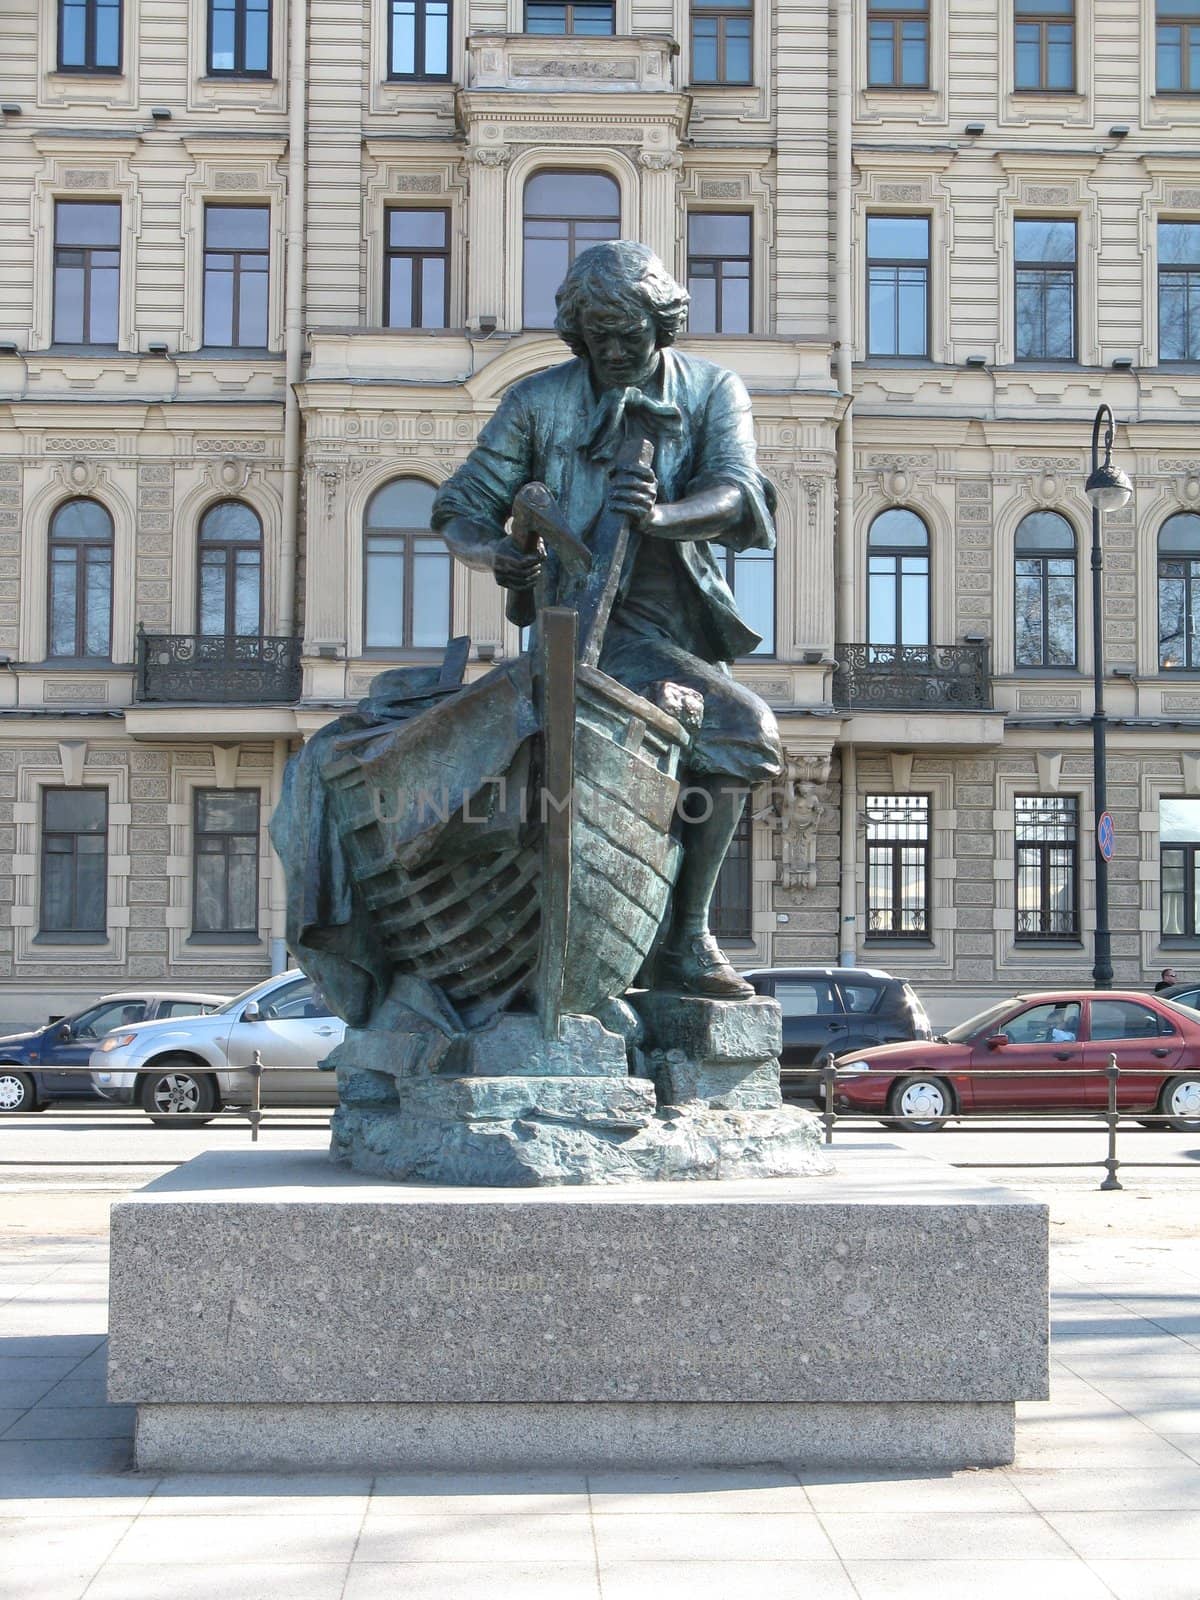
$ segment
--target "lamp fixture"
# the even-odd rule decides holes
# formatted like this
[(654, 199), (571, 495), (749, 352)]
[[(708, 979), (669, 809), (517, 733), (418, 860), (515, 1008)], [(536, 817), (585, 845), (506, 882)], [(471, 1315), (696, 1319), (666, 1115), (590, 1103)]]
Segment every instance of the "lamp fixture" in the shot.
[(824, 650), (817, 648), (810, 648), (802, 651), (802, 662), (804, 665), (813, 666), (821, 664), (824, 660)]
[(1132, 356), (1117, 356), (1112, 359), (1111, 365), (1113, 369), (1120, 370), (1131, 370), (1134, 364)]
[(22, 108), (20, 104), (16, 103), (2, 103), (0, 106), (0, 113), (6, 116), (19, 116), (22, 112)]
[(169, 355), (169, 346), (164, 342), (149, 342), (146, 347), (146, 353), (153, 356), (160, 357), (165, 357)]
[(496, 330), (498, 325), (498, 320), (496, 316), (492, 315), (481, 315), (478, 319), (478, 327), (480, 332), (486, 336), (493, 334)]
[(173, 114), (171, 108), (160, 106), (151, 107), (150, 115), (155, 122), (163, 122), (172, 120)]
[(1110, 414), (1104, 434), (1104, 461), (1093, 467), (1085, 485), (1085, 494), (1095, 509), (1102, 512), (1119, 510), (1127, 504), (1133, 495), (1133, 486), (1127, 474), (1112, 464), (1113, 423)]
[(16, 343), (9, 341), (0, 342), (0, 355), (11, 356), (18, 356), (20, 353), (19, 348)]
[(1108, 131), (1109, 137), (1116, 139), (1122, 139), (1128, 136), (1130, 129), (1128, 125), (1120, 124), (1111, 125)]
[(968, 368), (975, 369), (982, 369), (986, 367), (986, 357), (978, 354), (968, 355), (965, 359), (965, 364)]
[(965, 125), (965, 133), (970, 136), (975, 137), (982, 135), (985, 131), (985, 124), (981, 122), (972, 122)]

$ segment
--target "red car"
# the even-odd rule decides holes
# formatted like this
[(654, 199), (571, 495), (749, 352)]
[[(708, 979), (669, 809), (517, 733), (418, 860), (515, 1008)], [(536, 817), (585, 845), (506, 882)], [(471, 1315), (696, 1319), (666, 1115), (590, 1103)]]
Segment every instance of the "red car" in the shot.
[[(1107, 1085), (1102, 1073), (1112, 1053), (1119, 1065), (1118, 1106), (1123, 1112), (1167, 1115), (1174, 1130), (1200, 1131), (1200, 1012), (1163, 997), (1134, 992), (1064, 990), (1017, 996), (998, 1003), (932, 1041), (904, 1042), (851, 1051), (837, 1059), (836, 1109), (878, 1115), (890, 1124), (913, 1130), (936, 1130), (958, 1112), (1024, 1112), (1101, 1109), (1107, 1104)], [(999, 1073), (989, 1078), (969, 1077), (968, 1069)], [(1067, 1076), (1080, 1068), (1097, 1069), (1095, 1076)], [(1006, 1076), (1007, 1067), (1036, 1076)]]

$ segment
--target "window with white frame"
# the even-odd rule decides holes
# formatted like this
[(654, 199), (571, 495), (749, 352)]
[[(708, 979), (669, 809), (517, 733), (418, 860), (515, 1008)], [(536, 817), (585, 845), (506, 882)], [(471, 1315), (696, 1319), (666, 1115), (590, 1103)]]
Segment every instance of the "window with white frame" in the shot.
[(1197, 874), (1197, 858), (1200, 853), (1200, 799), (1193, 797), (1161, 797), (1158, 808), (1160, 871), (1160, 898), (1161, 932), (1164, 939), (1197, 939), (1200, 935), (1200, 881)]
[(416, 478), (395, 478), (380, 488), (370, 499), (365, 514), (363, 568), (363, 645), (366, 650), (442, 649), (451, 634), (453, 561), (444, 539), (429, 529), (435, 491), (431, 484)]
[(106, 660), (111, 654), (113, 578), (113, 522), (105, 507), (91, 498), (70, 499), (55, 510), (49, 525), (47, 656), (53, 658)]

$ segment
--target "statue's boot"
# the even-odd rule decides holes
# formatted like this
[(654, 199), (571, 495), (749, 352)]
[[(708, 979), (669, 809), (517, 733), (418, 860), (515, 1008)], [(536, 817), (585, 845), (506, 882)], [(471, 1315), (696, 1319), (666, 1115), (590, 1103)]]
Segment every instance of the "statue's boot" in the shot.
[(751, 984), (739, 977), (710, 932), (706, 931), (689, 938), (682, 948), (675, 946), (660, 951), (656, 968), (655, 986), (664, 990), (715, 999), (740, 1000), (752, 997), (755, 992)]
[(681, 834), (683, 859), (675, 889), (671, 928), (656, 961), (655, 987), (714, 999), (741, 1000), (754, 995), (754, 987), (739, 977), (709, 930), (710, 904), (720, 870), (741, 816), (749, 789), (727, 777), (690, 774), (684, 779), (685, 798), (693, 801), (698, 793), (706, 795), (704, 805), (683, 808)]

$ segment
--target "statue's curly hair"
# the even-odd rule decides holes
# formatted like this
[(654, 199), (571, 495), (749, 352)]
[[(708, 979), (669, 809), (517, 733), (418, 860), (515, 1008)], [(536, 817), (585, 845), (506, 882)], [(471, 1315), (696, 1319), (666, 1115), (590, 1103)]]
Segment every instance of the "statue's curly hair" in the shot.
[(634, 241), (620, 240), (602, 242), (582, 252), (570, 267), (556, 294), (556, 331), (576, 356), (587, 355), (580, 322), (585, 311), (641, 315), (650, 314), (655, 324), (658, 348), (672, 344), (687, 325), (689, 296), (650, 248)]

